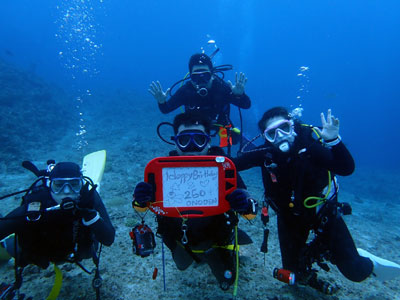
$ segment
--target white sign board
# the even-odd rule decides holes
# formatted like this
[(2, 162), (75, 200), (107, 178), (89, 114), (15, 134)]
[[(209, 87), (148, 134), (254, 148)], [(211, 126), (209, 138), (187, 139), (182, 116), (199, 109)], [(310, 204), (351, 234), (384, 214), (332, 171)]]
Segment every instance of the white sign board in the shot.
[(164, 207), (207, 207), (218, 206), (219, 192), (219, 188), (218, 167), (178, 167), (176, 168), (163, 168), (162, 171), (163, 197), (163, 203)]

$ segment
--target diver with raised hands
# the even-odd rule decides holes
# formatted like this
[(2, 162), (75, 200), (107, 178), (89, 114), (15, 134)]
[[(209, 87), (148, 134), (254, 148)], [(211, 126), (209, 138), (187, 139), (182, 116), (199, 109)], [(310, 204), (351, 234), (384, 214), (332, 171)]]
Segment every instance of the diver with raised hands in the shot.
[[(400, 265), (380, 258), (361, 249), (357, 249), (350, 233), (342, 217), (351, 213), (350, 204), (338, 202), (338, 187), (336, 175), (347, 176), (353, 173), (355, 166), (353, 158), (339, 136), (339, 120), (328, 110), (327, 118), (321, 113), (322, 128), (303, 124), (282, 107), (275, 107), (266, 111), (258, 124), (261, 134), (265, 141), (263, 145), (244, 153), (234, 161), (238, 171), (245, 170), (254, 167), (261, 167), (265, 198), (265, 208), (271, 207), (277, 214), (278, 233), (283, 267), (275, 269), (273, 276), (290, 284), (299, 283), (309, 285), (329, 295), (336, 290), (336, 286), (317, 278), (317, 274), (312, 264), (316, 263), (327, 272), (329, 268), (326, 262), (334, 264), (345, 277), (351, 281), (360, 282), (372, 275), (384, 280), (400, 275)], [(314, 232), (314, 238), (307, 243), (310, 232)]]
[(228, 69), (225, 65), (218, 67), (214, 67), (211, 58), (203, 53), (192, 55), (189, 61), (189, 76), (182, 81), (188, 79), (176, 92), (167, 99), (171, 91), (170, 87), (164, 92), (159, 81), (155, 82), (153, 81), (150, 85), (149, 91), (158, 102), (160, 111), (165, 114), (172, 112), (181, 106), (185, 106), (185, 111), (198, 111), (205, 116), (209, 117), (212, 123), (223, 126), (232, 125), (230, 118), (230, 104), (234, 105), (240, 108), (246, 109), (250, 108), (251, 104), (250, 98), (246, 95), (244, 90), (247, 79), (243, 73), (236, 74), (236, 81), (234, 86), (230, 81), (226, 82), (222, 78), (217, 75), (223, 71), (231, 69), (231, 65)]
[[(98, 243), (109, 246), (114, 242), (115, 231), (102, 201), (91, 179), (82, 175), (80, 168), (77, 164), (70, 162), (60, 162), (56, 164), (50, 163), (47, 170), (39, 171), (32, 163), (27, 167), (39, 177), (27, 191), (23, 198), (21, 205), (0, 219), (0, 240), (1, 240), (15, 233), (14, 242), (10, 242), (10, 238), (2, 243), (5, 248), (15, 259), (16, 268), (20, 268), (19, 274), (22, 274), (22, 269), (30, 263), (46, 269), (50, 263), (57, 264), (67, 262), (78, 263), (83, 259), (92, 258), (98, 268)], [(22, 278), (16, 278), (17, 290), (22, 282)]]

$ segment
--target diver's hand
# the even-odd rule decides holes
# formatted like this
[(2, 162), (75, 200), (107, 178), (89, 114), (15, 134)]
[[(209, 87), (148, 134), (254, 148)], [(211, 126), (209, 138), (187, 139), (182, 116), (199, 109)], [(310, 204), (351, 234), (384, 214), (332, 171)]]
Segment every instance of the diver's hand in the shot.
[(97, 210), (84, 208), (85, 209), (79, 209), (79, 213), (82, 218), (82, 222), (85, 226), (89, 226), (95, 223), (100, 219), (100, 215)]
[(167, 89), (166, 92), (163, 92), (162, 87), (159, 81), (155, 82), (153, 81), (150, 85), (150, 86), (148, 90), (154, 97), (158, 102), (160, 104), (165, 103), (167, 98), (167, 96), (170, 90), (170, 88)]
[(84, 186), (83, 186), (81, 190), (79, 199), (76, 203), (76, 208), (78, 215), (82, 218), (82, 222), (84, 226), (89, 226), (97, 222), (100, 218), (99, 212), (94, 208), (94, 196), (93, 194), (96, 189), (96, 185), (90, 186), (89, 182), (86, 182)]
[(77, 208), (80, 209), (92, 209), (94, 206), (94, 196), (93, 194), (96, 188), (96, 185), (92, 187), (90, 186), (89, 182), (86, 182), (84, 186), (81, 188), (79, 200), (77, 202)]
[(96, 188), (96, 185), (92, 187), (90, 185), (87, 181), (80, 191), (80, 197), (76, 204), (76, 208), (78, 216), (82, 217), (82, 222), (85, 226), (89, 226), (93, 224), (99, 220), (100, 216), (98, 212), (94, 207), (94, 196), (93, 194)]
[(250, 202), (249, 203), (250, 196), (248, 192), (246, 190), (242, 189), (237, 189), (230, 193), (227, 197), (227, 201), (229, 202), (231, 209), (237, 212), (241, 213), (245, 213), (249, 210)]
[(135, 188), (133, 196), (132, 204), (133, 206), (137, 206), (143, 208), (147, 206), (147, 203), (152, 201), (153, 188), (152, 187), (149, 183), (143, 182), (139, 182)]
[(325, 118), (324, 113), (321, 113), (321, 116), (322, 130), (316, 127), (314, 128), (316, 129), (323, 140), (328, 142), (337, 139), (339, 136), (339, 119), (334, 117), (331, 113), (331, 109), (328, 109), (327, 115), (327, 119), (325, 121)]
[(240, 71), (239, 76), (236, 72), (236, 83), (234, 86), (231, 81), (227, 81), (230, 86), (233, 94), (238, 96), (243, 94), (244, 92), (245, 85), (247, 81), (247, 78), (246, 78), (244, 73)]

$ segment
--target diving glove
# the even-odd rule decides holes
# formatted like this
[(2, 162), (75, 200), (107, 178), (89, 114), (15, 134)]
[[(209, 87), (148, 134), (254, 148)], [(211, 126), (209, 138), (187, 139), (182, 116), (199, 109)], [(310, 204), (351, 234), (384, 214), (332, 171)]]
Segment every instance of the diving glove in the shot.
[(227, 196), (227, 200), (229, 203), (231, 207), (231, 209), (239, 213), (243, 214), (256, 213), (256, 202), (252, 199), (247, 191), (243, 189), (237, 189)]
[(133, 206), (137, 206), (143, 208), (147, 206), (147, 203), (152, 201), (153, 188), (152, 187), (149, 183), (143, 182), (139, 182), (135, 188), (133, 196), (132, 204)]

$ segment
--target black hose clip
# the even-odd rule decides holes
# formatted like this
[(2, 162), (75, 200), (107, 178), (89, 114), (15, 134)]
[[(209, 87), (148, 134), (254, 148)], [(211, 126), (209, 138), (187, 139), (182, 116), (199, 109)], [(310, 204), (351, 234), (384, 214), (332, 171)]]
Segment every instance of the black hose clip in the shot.
[(262, 244), (260, 250), (260, 252), (267, 253), (268, 251), (268, 243), (269, 233), (269, 229), (267, 228), (265, 228), (264, 231)]
[(338, 203), (338, 210), (341, 215), (351, 215), (352, 213), (352, 208), (350, 204), (346, 202), (341, 202), (343, 203)]

